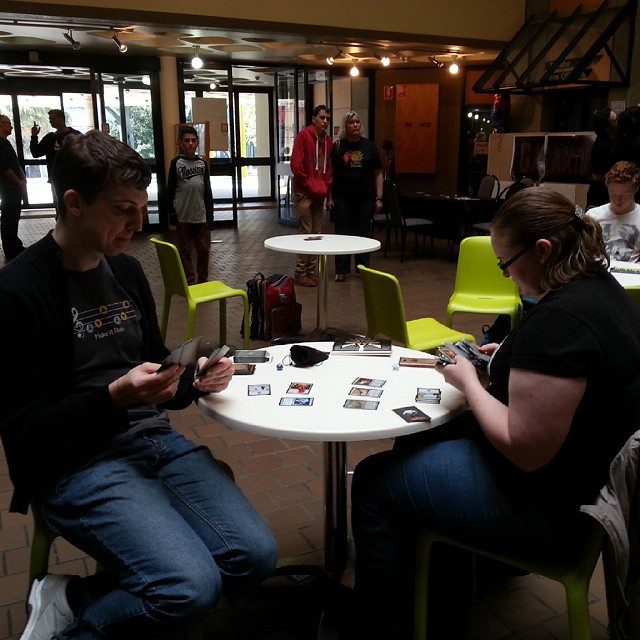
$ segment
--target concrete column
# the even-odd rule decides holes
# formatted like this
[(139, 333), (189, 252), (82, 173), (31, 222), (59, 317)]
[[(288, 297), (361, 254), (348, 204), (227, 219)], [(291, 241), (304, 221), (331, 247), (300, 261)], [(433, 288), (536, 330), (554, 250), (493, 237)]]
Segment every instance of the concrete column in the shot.
[(165, 162), (165, 175), (168, 175), (169, 166), (172, 159), (176, 156), (175, 135), (175, 125), (180, 123), (179, 114), (178, 84), (177, 77), (177, 61), (175, 56), (160, 56), (161, 65), (160, 74), (160, 89)]

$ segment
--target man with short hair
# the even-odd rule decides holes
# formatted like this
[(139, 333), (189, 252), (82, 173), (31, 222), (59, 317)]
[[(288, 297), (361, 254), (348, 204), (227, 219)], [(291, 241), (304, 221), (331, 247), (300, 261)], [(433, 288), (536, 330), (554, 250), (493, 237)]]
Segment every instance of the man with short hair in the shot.
[(52, 169), (55, 158), (66, 136), (73, 134), (79, 134), (80, 132), (66, 125), (66, 118), (64, 112), (59, 109), (53, 109), (48, 112), (50, 125), (55, 131), (46, 134), (39, 143), (38, 138), (41, 128), (34, 122), (31, 132), (30, 150), (33, 158), (46, 157), (46, 163), (48, 171), (48, 181), (51, 182)]
[[(325, 201), (331, 198), (330, 188), (332, 180), (331, 152), (332, 140), (327, 132), (330, 122), (330, 112), (325, 105), (317, 105), (313, 111), (312, 124), (301, 131), (295, 139), (291, 156), (290, 167), (293, 175), (292, 188), (294, 204), (298, 219), (300, 234), (321, 234)], [(317, 255), (297, 255), (295, 274), (295, 284), (313, 288), (317, 283), (315, 270), (317, 261)]]
[[(169, 353), (158, 328), (154, 299), (140, 262), (124, 253), (146, 214), (150, 169), (136, 152), (108, 134), (92, 131), (85, 135), (70, 136), (57, 155), (52, 178), (57, 195), (58, 216), (54, 229), (0, 271), (0, 352), (13, 369), (0, 387), (0, 431), (14, 491), (9, 510), (26, 513), (30, 503), (38, 504), (48, 527), (96, 560), (105, 570), (86, 578), (52, 575), (34, 581), (29, 596), (30, 616), (21, 640), (124, 640), (155, 636), (200, 619), (215, 605), (223, 591), (234, 590), (269, 576), (276, 563), (276, 545), (269, 530), (206, 446), (197, 446), (172, 428), (167, 409), (182, 409), (205, 394), (224, 390), (233, 376), (233, 364), (226, 358), (196, 374), (196, 365), (158, 365)], [(28, 383), (37, 376), (42, 383)]]
[(7, 138), (12, 132), (13, 128), (10, 118), (5, 115), (0, 115), (0, 237), (5, 256), (7, 262), (11, 260), (24, 250), (24, 246), (18, 235), (19, 222), (22, 202), (26, 197), (26, 177), (19, 163), (16, 152)]
[(621, 161), (614, 164), (605, 176), (605, 183), (608, 191), (610, 203), (590, 209), (586, 213), (601, 225), (608, 255), (610, 259), (631, 262), (640, 262), (640, 205), (635, 202), (635, 197), (640, 185), (640, 169), (633, 162)]

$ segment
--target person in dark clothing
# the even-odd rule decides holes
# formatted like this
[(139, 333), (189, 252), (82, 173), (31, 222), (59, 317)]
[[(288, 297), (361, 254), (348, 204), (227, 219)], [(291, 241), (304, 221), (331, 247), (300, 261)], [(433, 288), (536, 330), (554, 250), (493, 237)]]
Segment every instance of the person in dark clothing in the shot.
[(609, 197), (605, 181), (605, 175), (613, 165), (612, 154), (617, 126), (616, 127), (617, 115), (609, 108), (596, 110), (593, 117), (593, 125), (596, 138), (591, 149), (590, 160), (592, 175), (587, 194), (587, 206), (592, 207), (600, 206), (609, 203)]
[(48, 112), (50, 125), (55, 130), (47, 134), (39, 142), (38, 139), (41, 129), (35, 122), (31, 130), (30, 151), (34, 159), (45, 156), (48, 173), (48, 181), (51, 182), (52, 169), (55, 158), (66, 136), (80, 133), (80, 132), (66, 125), (66, 118), (64, 112), (59, 109), (53, 109)]
[[(622, 161), (626, 161), (631, 162), (640, 167), (640, 106), (634, 106), (626, 109), (619, 114), (617, 120), (617, 135), (612, 151), (612, 158), (611, 166), (617, 162)], [(636, 195), (636, 202), (640, 202), (640, 190)]]
[(12, 132), (13, 127), (10, 118), (0, 114), (0, 237), (6, 261), (10, 261), (24, 250), (24, 246), (18, 235), (19, 222), (22, 202), (26, 197), (26, 177), (19, 163), (16, 152), (7, 138)]
[[(361, 136), (361, 117), (354, 111), (349, 111), (344, 116), (339, 131), (338, 138), (333, 145), (332, 155), (333, 183), (332, 193), (335, 228), (337, 234), (369, 237), (372, 215), (382, 211), (382, 189), (383, 179), (382, 162), (376, 146), (368, 139)], [(335, 258), (336, 282), (344, 282), (346, 274), (350, 273), (351, 255), (337, 255)], [(355, 258), (355, 269), (359, 263), (368, 267), (370, 254), (357, 254)]]
[(412, 637), (412, 592), (416, 537), (421, 528), (433, 529), (489, 551), (526, 556), (532, 560), (569, 561), (579, 551), (585, 530), (581, 525), (580, 505), (593, 503), (608, 479), (610, 463), (640, 423), (640, 311), (608, 270), (608, 262), (600, 226), (565, 196), (540, 189), (525, 189), (501, 206), (491, 225), (491, 241), (501, 270), (518, 284), (524, 296), (541, 298), (501, 344), (486, 344), (479, 349), (490, 357), (488, 379), (467, 359), (456, 356), (454, 364), (435, 366), (445, 381), (465, 393), (470, 411), (442, 427), (396, 440), (394, 450), (368, 457), (356, 467), (352, 487), (352, 517), (356, 553), (355, 590), (361, 628), (358, 638), (403, 640)]
[[(26, 513), (30, 503), (36, 503), (50, 529), (96, 560), (104, 570), (85, 578), (50, 574), (34, 581), (29, 594), (29, 619), (21, 640), (129, 640), (158, 637), (201, 618), (212, 609), (221, 595), (270, 576), (276, 564), (276, 545), (267, 527), (207, 447), (197, 446), (172, 428), (167, 410), (183, 409), (204, 395), (224, 390), (233, 376), (233, 365), (226, 357), (196, 376), (196, 364), (160, 366), (170, 351), (162, 340), (150, 286), (139, 262), (125, 252), (145, 217), (151, 171), (139, 154), (120, 141), (102, 132), (70, 136), (58, 153), (51, 178), (57, 193), (58, 216), (54, 229), (0, 271), (0, 349), (13, 369), (0, 388), (0, 432), (14, 490), (9, 510)], [(36, 388), (26, 382), (45, 354), (55, 373)]]

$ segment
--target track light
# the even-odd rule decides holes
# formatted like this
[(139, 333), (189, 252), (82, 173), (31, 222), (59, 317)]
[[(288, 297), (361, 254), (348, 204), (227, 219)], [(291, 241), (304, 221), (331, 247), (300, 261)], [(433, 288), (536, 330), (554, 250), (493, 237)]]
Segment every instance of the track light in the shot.
[(353, 61), (353, 65), (350, 70), (350, 76), (355, 77), (359, 76), (360, 72), (357, 66), (357, 62), (354, 58)]
[(203, 66), (203, 60), (199, 57), (198, 50), (198, 45), (194, 45), (194, 55), (191, 61), (191, 65), (193, 69), (201, 69)]
[(72, 31), (73, 30), (69, 28), (67, 33), (63, 33), (63, 37), (67, 40), (70, 45), (72, 46), (73, 50), (78, 51), (81, 47), (81, 43), (73, 38)]
[(457, 55), (453, 55), (452, 58), (452, 62), (450, 66), (449, 67), (449, 72), (454, 75), (458, 73), (459, 69), (459, 67), (456, 61), (457, 59)]
[(389, 66), (390, 62), (390, 58), (387, 56), (378, 54), (374, 54), (374, 58), (375, 58), (380, 61), (383, 66), (385, 67)]
[(439, 69), (443, 67), (444, 63), (440, 61), (439, 62), (435, 56), (436, 55), (430, 55), (428, 59), (429, 62)]
[(127, 45), (122, 43), (118, 37), (116, 32), (114, 30), (114, 33), (112, 37), (112, 39), (121, 53), (126, 53), (128, 49)]
[(335, 60), (344, 57), (343, 55), (343, 51), (340, 49), (338, 49), (335, 55), (327, 57), (326, 60), (327, 64), (332, 65), (333, 65)]
[(212, 81), (210, 84), (210, 88), (213, 92), (214, 91), (218, 89), (218, 84), (216, 81)]

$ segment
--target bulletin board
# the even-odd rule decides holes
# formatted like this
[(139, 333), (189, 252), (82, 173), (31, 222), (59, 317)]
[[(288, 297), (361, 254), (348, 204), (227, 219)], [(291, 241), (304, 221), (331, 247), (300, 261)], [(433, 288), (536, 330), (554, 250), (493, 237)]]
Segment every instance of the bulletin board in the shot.
[(437, 173), (437, 144), (439, 84), (401, 84), (396, 86), (395, 158), (396, 166), (396, 173)]
[(209, 125), (210, 146), (208, 148), (215, 151), (229, 151), (228, 136), (227, 100), (219, 98), (192, 98), (192, 116), (195, 122), (207, 122)]

